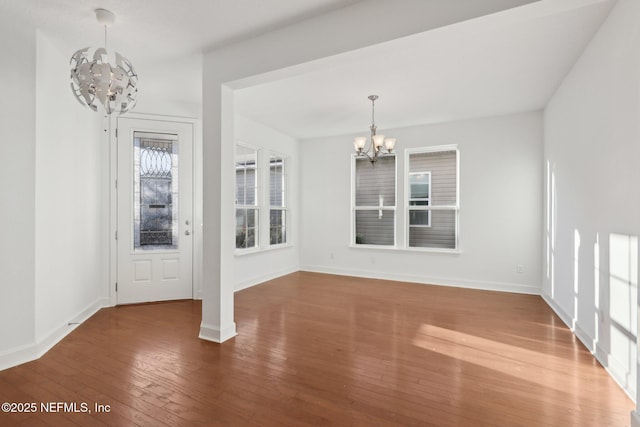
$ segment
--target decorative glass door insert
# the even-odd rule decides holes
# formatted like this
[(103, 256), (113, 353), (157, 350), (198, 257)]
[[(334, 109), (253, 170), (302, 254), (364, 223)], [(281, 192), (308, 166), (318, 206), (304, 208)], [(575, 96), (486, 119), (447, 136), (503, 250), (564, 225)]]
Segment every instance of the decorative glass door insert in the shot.
[(133, 199), (134, 237), (133, 242), (135, 251), (162, 250), (177, 250), (179, 238), (178, 231), (179, 220), (178, 197), (179, 186), (178, 181), (178, 144), (177, 135), (141, 132), (134, 132), (134, 184)]

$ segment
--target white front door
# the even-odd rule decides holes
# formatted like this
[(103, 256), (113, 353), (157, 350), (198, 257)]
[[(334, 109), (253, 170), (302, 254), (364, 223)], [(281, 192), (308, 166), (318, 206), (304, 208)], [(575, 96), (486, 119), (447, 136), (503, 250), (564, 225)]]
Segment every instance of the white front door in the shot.
[(193, 127), (191, 123), (119, 117), (117, 121), (117, 176), (117, 304), (192, 298), (193, 208)]

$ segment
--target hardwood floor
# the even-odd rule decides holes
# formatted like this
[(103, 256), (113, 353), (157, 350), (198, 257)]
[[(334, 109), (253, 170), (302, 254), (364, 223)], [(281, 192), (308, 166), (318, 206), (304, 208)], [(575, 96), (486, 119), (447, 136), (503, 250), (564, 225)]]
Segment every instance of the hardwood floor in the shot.
[[(0, 372), (0, 402), (37, 403), (36, 413), (0, 413), (0, 425), (49, 425), (300, 426), (305, 425), (374, 426), (628, 426), (633, 403), (539, 297), (298, 272), (236, 293), (236, 319), (239, 336), (221, 345), (197, 339), (202, 307), (196, 300), (109, 308), (99, 311), (39, 360)], [(76, 403), (78, 412), (87, 409), (93, 413), (70, 412), (56, 406), (55, 402)], [(108, 413), (95, 412), (95, 404), (109, 405)], [(40, 405), (52, 405), (59, 413), (44, 413)]]

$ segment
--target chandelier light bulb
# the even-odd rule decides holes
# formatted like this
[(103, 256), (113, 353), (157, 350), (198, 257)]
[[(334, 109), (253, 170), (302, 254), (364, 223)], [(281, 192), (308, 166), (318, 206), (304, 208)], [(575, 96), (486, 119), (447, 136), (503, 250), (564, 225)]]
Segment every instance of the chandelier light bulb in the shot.
[(385, 136), (383, 135), (374, 135), (373, 137), (373, 141), (376, 148), (378, 148), (383, 145)]
[(384, 142), (386, 148), (388, 152), (392, 152), (395, 147), (396, 138), (386, 138)]

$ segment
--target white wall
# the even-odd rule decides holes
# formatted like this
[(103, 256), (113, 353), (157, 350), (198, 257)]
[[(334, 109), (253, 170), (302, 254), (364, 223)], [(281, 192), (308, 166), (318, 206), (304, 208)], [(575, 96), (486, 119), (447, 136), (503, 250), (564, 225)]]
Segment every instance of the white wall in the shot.
[[(366, 2), (360, 2), (333, 12), (300, 22), (258, 37), (206, 53), (203, 60), (203, 79), (204, 180), (206, 186), (203, 195), (204, 218), (203, 319), (199, 336), (205, 339), (221, 342), (235, 335), (235, 324), (233, 320), (233, 294), (234, 286), (233, 252), (227, 249), (234, 238), (233, 152), (234, 134), (233, 117), (234, 107), (233, 90), (319, 66), (317, 60), (396, 38), (436, 28), (531, 2), (531, 0), (490, 0), (479, 2), (472, 0), (435, 4), (418, 0), (407, 0), (400, 5), (384, 0), (373, 0)], [(364, 31), (353, 22), (386, 22), (375, 31)]]
[(636, 301), (638, 274), (637, 238), (640, 231), (640, 199), (638, 195), (640, 148), (640, 2), (633, 0), (620, 0), (601, 28), (548, 104), (544, 114), (545, 160), (548, 168), (545, 200), (546, 218), (544, 240), (543, 292), (552, 306), (569, 326), (574, 327), (577, 335), (631, 396), (635, 396), (637, 314)]
[(80, 105), (72, 96), (69, 86), (69, 58), (74, 49), (38, 29), (36, 53), (36, 256), (36, 291), (35, 298), (36, 342), (42, 342), (69, 331), (68, 323), (91, 314), (107, 303), (108, 287), (108, 198), (104, 197), (109, 187), (107, 178), (109, 151), (106, 135), (101, 126), (102, 116)]
[[(300, 215), (298, 182), (299, 170), (298, 147), (296, 140), (289, 136), (270, 128), (240, 116), (236, 115), (235, 120), (235, 140), (247, 143), (260, 148), (263, 156), (268, 156), (270, 151), (284, 155), (286, 159), (287, 189), (289, 208), (287, 213), (289, 220), (287, 234), (288, 246), (242, 254), (234, 256), (234, 289), (238, 290), (299, 270), (298, 221)], [(261, 229), (267, 231), (266, 235), (268, 238), (268, 222), (263, 221)], [(263, 182), (262, 188), (269, 188), (267, 183)], [(268, 215), (261, 215), (262, 219), (268, 220)], [(267, 207), (265, 213), (269, 212)]]
[[(151, 114), (201, 119), (202, 115), (202, 54), (194, 54), (160, 62), (149, 62), (142, 58), (129, 58), (132, 62), (139, 77), (139, 86), (138, 101), (132, 112), (137, 113)], [(118, 50), (127, 57), (126, 45)]]
[[(460, 254), (449, 254), (348, 247), (350, 235), (350, 166), (353, 135), (304, 141), (300, 150), (302, 178), (301, 197), (303, 219), (301, 265), (304, 270), (448, 285), (521, 292), (537, 294), (540, 289), (540, 246), (542, 189), (542, 113), (522, 114), (399, 129), (384, 129), (379, 132), (396, 137), (398, 182), (397, 191), (397, 244), (402, 248), (404, 241), (404, 149), (418, 147), (457, 144), (460, 155)], [(524, 273), (516, 273), (516, 265), (523, 265)]]
[(0, 99), (0, 157), (3, 161), (0, 170), (0, 223), (2, 227), (2, 236), (0, 240), (0, 307), (0, 370), (6, 361), (2, 356), (14, 349), (26, 346), (34, 340), (35, 329), (34, 318), (35, 266), (35, 87), (35, 30), (6, 12), (0, 16), (0, 55), (2, 62), (0, 69), (0, 79), (3, 83), (3, 93)]

